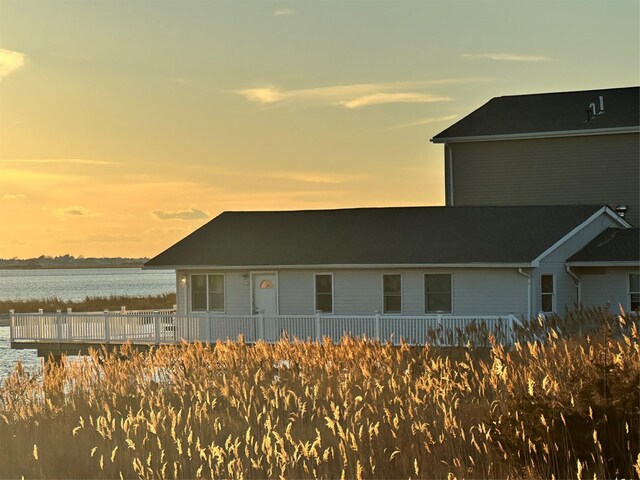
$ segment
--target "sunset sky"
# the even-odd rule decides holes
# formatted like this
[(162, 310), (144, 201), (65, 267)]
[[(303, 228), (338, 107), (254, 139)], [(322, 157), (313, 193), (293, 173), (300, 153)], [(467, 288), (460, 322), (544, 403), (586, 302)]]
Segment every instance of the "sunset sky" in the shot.
[(639, 85), (640, 2), (634, 1), (341, 2), (337, 1), (278, 2), (0, 1), (0, 258), (66, 254), (90, 256), (154, 256), (224, 210), (312, 209), (370, 206), (443, 205), (443, 146), (430, 144), (430, 138), (493, 96)]

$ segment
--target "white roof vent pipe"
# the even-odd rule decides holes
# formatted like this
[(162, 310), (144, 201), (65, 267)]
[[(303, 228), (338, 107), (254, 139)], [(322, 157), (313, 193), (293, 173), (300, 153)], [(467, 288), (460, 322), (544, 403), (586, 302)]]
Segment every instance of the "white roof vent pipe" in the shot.
[(599, 97), (599, 105), (596, 105), (596, 103), (590, 103), (588, 109), (587, 108), (588, 116), (587, 121), (590, 121), (593, 117), (601, 115), (605, 112), (604, 105), (604, 98), (601, 94)]
[(625, 218), (627, 211), (628, 213), (629, 207), (626, 205), (619, 205), (615, 207), (616, 214), (617, 213), (621, 218)]

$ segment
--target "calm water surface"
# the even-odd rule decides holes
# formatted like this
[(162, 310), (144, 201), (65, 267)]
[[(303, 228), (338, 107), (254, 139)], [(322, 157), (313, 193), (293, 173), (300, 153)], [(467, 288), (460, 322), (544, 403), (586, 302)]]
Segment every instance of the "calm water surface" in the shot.
[(23, 270), (0, 270), (0, 300), (15, 300), (38, 299), (56, 297), (62, 300), (81, 300), (88, 296), (101, 297), (116, 295), (143, 296), (160, 294), (170, 292), (175, 292), (175, 274), (173, 270), (143, 270), (139, 268), (104, 268), (102, 269), (51, 269)]
[[(56, 297), (62, 300), (81, 300), (88, 296), (95, 297), (106, 297), (116, 295), (141, 296), (162, 294), (175, 291), (175, 272), (171, 270), (148, 271), (137, 268), (106, 268), (102, 269), (66, 269), (38, 270), (0, 270), (0, 300), (20, 300)], [(10, 373), (18, 360), (22, 361), (25, 367), (31, 371), (37, 371), (41, 364), (35, 350), (11, 350), (9, 327), (0, 327), (0, 381)]]

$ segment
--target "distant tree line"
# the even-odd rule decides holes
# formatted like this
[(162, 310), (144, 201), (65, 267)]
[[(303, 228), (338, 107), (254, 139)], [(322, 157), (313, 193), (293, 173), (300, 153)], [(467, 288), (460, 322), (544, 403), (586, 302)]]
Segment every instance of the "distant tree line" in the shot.
[(140, 266), (148, 260), (148, 258), (108, 257), (103, 258), (95, 257), (74, 256), (67, 254), (59, 256), (48, 256), (42, 255), (38, 257), (23, 259), (14, 258), (8, 259), (0, 258), (0, 269), (20, 269), (43, 268), (88, 268), (111, 267), (133, 267)]

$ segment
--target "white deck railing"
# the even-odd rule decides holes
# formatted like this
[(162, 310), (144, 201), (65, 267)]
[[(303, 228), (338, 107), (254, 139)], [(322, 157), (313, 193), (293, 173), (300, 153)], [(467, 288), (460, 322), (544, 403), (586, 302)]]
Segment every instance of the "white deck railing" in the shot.
[(465, 345), (469, 342), (476, 346), (489, 344), (490, 333), (502, 344), (513, 344), (515, 340), (515, 329), (520, 323), (515, 316), (454, 316), (450, 315), (426, 316), (386, 316), (377, 314), (369, 316), (339, 315), (249, 315), (245, 316), (201, 313), (197, 314), (179, 314), (169, 311), (148, 311), (106, 312), (96, 313), (48, 313), (26, 314), (10, 312), (10, 334), (12, 343), (61, 343), (72, 342), (98, 344), (127, 341), (152, 344), (177, 343), (183, 340), (190, 341), (214, 342), (218, 340), (236, 340), (241, 334), (246, 342), (266, 341), (274, 342), (284, 337), (303, 340), (319, 340), (328, 337), (337, 342), (347, 335), (377, 339), (383, 342), (399, 343), (401, 339), (412, 345)]

